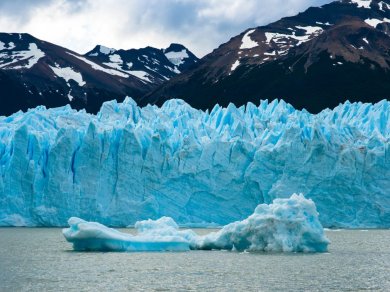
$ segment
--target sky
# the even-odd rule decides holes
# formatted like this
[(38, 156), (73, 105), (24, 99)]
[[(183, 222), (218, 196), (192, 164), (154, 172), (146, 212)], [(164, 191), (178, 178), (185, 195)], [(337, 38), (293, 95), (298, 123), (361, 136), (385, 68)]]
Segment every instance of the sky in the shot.
[(319, 6), (332, 1), (328, 0), (0, 0), (0, 32), (24, 32), (32, 34), (36, 37), (65, 47), (80, 53), (85, 53), (98, 44), (117, 49), (139, 48), (149, 46), (160, 48), (168, 47), (170, 43), (182, 43), (200, 58), (234, 36), (249, 28), (267, 24), (286, 16), (291, 16), (312, 6)]

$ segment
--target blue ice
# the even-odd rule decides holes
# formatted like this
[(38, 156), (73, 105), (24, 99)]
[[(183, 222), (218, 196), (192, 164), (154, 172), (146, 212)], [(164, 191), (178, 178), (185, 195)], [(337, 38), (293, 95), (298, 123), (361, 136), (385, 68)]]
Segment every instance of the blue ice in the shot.
[(390, 102), (384, 101), (375, 104), (345, 103), (332, 110), (326, 110), (316, 115), (297, 110), (283, 101), (261, 101), (259, 107), (251, 103), (238, 108), (231, 104), (226, 109), (217, 105), (210, 112), (197, 110), (180, 100), (168, 100), (162, 107), (148, 106), (141, 108), (128, 97), (122, 104), (115, 101), (104, 103), (99, 113), (95, 115), (65, 107), (49, 109), (42, 107), (0, 118), (0, 226), (65, 226), (69, 217), (74, 216), (116, 227), (126, 227), (140, 220), (170, 217), (180, 225), (206, 226), (225, 225), (248, 217), (259, 204), (269, 204), (276, 198), (287, 198), (293, 193), (302, 193), (316, 203), (322, 224), (326, 227), (369, 228), (390, 226)]
[(324, 229), (319, 221), (315, 203), (311, 200), (305, 199), (303, 195), (294, 194), (288, 199), (275, 199), (272, 204), (262, 204), (257, 207), (252, 215), (245, 219), (227, 225), (218, 231), (201, 236), (190, 230), (181, 230), (172, 218), (164, 217), (158, 220), (147, 220), (138, 222), (134, 225), (138, 234), (134, 235), (120, 232), (95, 222), (87, 222), (81, 219), (72, 217), (68, 220), (70, 228), (64, 229), (63, 233), (67, 241), (73, 243), (74, 250), (81, 251), (174, 251), (201, 250), (271, 251), (276, 252), (326, 252), (329, 242), (324, 233)]

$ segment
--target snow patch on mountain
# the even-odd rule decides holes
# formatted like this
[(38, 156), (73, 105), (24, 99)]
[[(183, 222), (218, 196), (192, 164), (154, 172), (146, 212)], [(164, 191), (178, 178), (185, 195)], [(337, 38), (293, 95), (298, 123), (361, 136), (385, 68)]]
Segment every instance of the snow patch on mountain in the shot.
[(290, 40), (295, 40), (296, 42), (295, 46), (299, 46), (301, 44), (309, 41), (323, 32), (323, 30), (321, 27), (305, 26), (296, 26), (296, 28), (300, 30), (304, 30), (306, 32), (305, 35), (301, 36), (296, 35), (296, 31), (292, 31), (292, 34), (283, 34), (279, 33), (267, 32), (265, 33), (266, 39), (265, 43), (269, 45), (272, 43), (284, 45), (285, 44)]
[(123, 71), (122, 65), (123, 67), (123, 62), (120, 56), (121, 55), (115, 54), (112, 55), (110, 55), (109, 58), (110, 62), (104, 62), (103, 64), (112, 68), (116, 69), (120, 71)]
[(10, 50), (15, 48), (15, 44), (13, 42), (9, 42), (7, 46), (3, 41), (2, 43), (0, 40), (0, 51), (3, 50)]
[(384, 20), (376, 19), (366, 19), (365, 22), (369, 25), (375, 28), (376, 28), (378, 24), (385, 23), (390, 23), (390, 19), (386, 18), (382, 19)]
[(73, 54), (69, 52), (66, 52), (70, 55), (86, 63), (92, 67), (93, 69), (98, 70), (104, 72), (108, 74), (122, 77), (126, 78), (130, 76), (129, 75), (117, 70), (112, 69), (108, 69), (101, 66), (96, 63), (89, 60), (81, 56), (78, 56)]
[(265, 52), (264, 55), (269, 56), (276, 56), (277, 52), (275, 51), (271, 51), (273, 52)]
[(250, 35), (255, 32), (255, 29), (251, 29), (253, 30), (250, 30), (244, 35), (242, 39), (242, 43), (240, 47), (240, 49), (251, 49), (255, 47), (257, 47), (260, 45), (257, 42), (251, 39)]
[(372, 1), (373, 0), (351, 0), (351, 3), (357, 4), (358, 8), (364, 8), (369, 9), (371, 5)]
[(141, 70), (134, 70), (128, 71), (129, 70), (125, 71), (132, 75), (146, 82), (150, 82), (148, 83), (154, 82), (150, 79), (150, 75), (146, 72)]
[[(150, 79), (150, 75), (146, 72), (141, 70), (127, 70), (123, 69), (123, 65), (124, 63), (120, 56), (121, 55), (115, 54), (109, 56), (110, 63), (107, 62), (103, 63), (103, 64), (113, 68), (117, 70), (125, 72), (138, 78), (142, 80), (143, 81), (151, 83), (153, 81)], [(130, 69), (133, 65), (134, 64), (130, 63), (129, 62), (128, 66)]]
[(117, 51), (116, 50), (112, 48), (110, 48), (100, 45), (99, 47), (99, 51), (103, 54), (108, 55), (113, 53)]
[(378, 3), (379, 7), (381, 11), (385, 12), (385, 8), (386, 10), (390, 10), (390, 5), (382, 1)]
[(68, 84), (69, 80), (73, 80), (78, 83), (79, 86), (83, 87), (86, 83), (87, 82), (83, 81), (82, 74), (73, 70), (71, 67), (60, 67), (56, 62), (55, 67), (51, 66), (49, 66), (58, 77), (63, 78)]
[(75, 98), (71, 95), (72, 89), (70, 89), (68, 95), (67, 96), (70, 102), (73, 102), (71, 101)]
[(232, 64), (231, 69), (231, 71), (233, 71), (240, 65), (240, 61), (238, 60), (237, 60)]
[(13, 42), (9, 42), (8, 44), (8, 48), (6, 49), (10, 50), (14, 49), (16, 47), (14, 43)]
[(324, 23), (322, 22), (316, 21), (316, 24), (328, 26), (331, 26), (334, 25), (329, 22)]
[(323, 29), (321, 27), (315, 26), (297, 26), (295, 27), (301, 30), (304, 30), (306, 33), (306, 35), (310, 35), (310, 36), (314, 34), (318, 35), (319, 34), (323, 32)]
[[(45, 56), (44, 52), (39, 49), (35, 43), (30, 43), (28, 49), (28, 50), (17, 51), (13, 51), (0, 53), (0, 68), (17, 70), (22, 69), (31, 69), (34, 65), (38, 63), (39, 59)], [(8, 43), (8, 49), (12, 48), (13, 43)], [(24, 64), (22, 65), (15, 65), (17, 64)]]
[(121, 55), (115, 54), (111, 55), (110, 54), (109, 58), (111, 62), (123, 64), (123, 62), (120, 56)]
[(165, 53), (165, 55), (170, 62), (176, 66), (178, 66), (184, 63), (185, 58), (189, 58), (189, 56), (186, 49), (181, 50), (183, 51), (176, 52), (172, 51), (167, 53)]

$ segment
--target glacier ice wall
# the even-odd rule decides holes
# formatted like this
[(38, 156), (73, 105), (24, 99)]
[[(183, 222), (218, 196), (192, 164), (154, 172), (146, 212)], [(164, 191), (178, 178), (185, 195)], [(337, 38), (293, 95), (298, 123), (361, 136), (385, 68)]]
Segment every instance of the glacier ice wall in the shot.
[(256, 207), (254, 213), (244, 220), (234, 222), (225, 226), (219, 231), (200, 236), (191, 230), (181, 230), (172, 218), (165, 217), (155, 220), (138, 221), (135, 225), (137, 231), (136, 235), (120, 232), (95, 222), (87, 222), (81, 219), (73, 217), (68, 220), (70, 227), (63, 230), (63, 234), (67, 241), (72, 243), (74, 250), (83, 251), (186, 251), (190, 249), (201, 250), (216, 250), (261, 251), (286, 252), (326, 252), (329, 242), (319, 221), (316, 207), (313, 201), (305, 199), (303, 195), (293, 195), (287, 199), (275, 199), (272, 204), (262, 204)]
[(147, 218), (155, 219), (165, 216), (171, 217), (179, 224), (206, 225), (210, 223), (225, 224), (246, 218), (259, 203), (270, 203), (276, 198), (286, 198), (292, 193), (302, 193), (316, 203), (322, 224), (326, 227), (390, 227), (390, 159), (389, 148), (390, 126), (390, 102), (384, 101), (376, 104), (346, 103), (332, 110), (326, 110), (316, 115), (297, 110), (282, 101), (262, 101), (258, 107), (250, 103), (240, 109), (231, 104), (226, 108), (216, 107), (210, 112), (195, 110), (181, 100), (170, 100), (160, 108), (151, 105), (140, 109), (132, 99), (127, 98), (123, 103), (109, 102), (104, 104), (97, 116), (74, 110), (67, 106), (54, 109), (36, 108), (24, 113), (20, 112), (8, 117), (0, 117), (0, 225), (45, 226), (65, 226), (68, 218), (75, 216), (113, 226), (125, 226)]

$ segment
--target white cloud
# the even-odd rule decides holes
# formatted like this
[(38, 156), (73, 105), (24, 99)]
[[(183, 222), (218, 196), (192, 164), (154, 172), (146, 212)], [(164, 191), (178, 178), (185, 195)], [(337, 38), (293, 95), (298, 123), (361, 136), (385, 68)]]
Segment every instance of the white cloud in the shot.
[[(101, 0), (42, 0), (36, 5), (25, 5), (26, 1), (2, 0), (0, 12), (0, 27), (3, 32), (27, 32), (37, 37), (66, 47), (81, 53), (85, 53), (97, 44), (102, 44), (110, 47), (127, 49), (144, 47), (148, 45), (161, 48), (166, 47), (173, 42), (182, 43), (197, 54), (202, 56), (237, 34), (248, 28), (266, 24), (284, 16), (293, 15), (300, 11), (304, 10), (311, 5), (318, 5), (330, 2), (329, 0), (184, 0), (117, 0), (113, 1)], [(14, 4), (6, 7), (7, 2)]]

